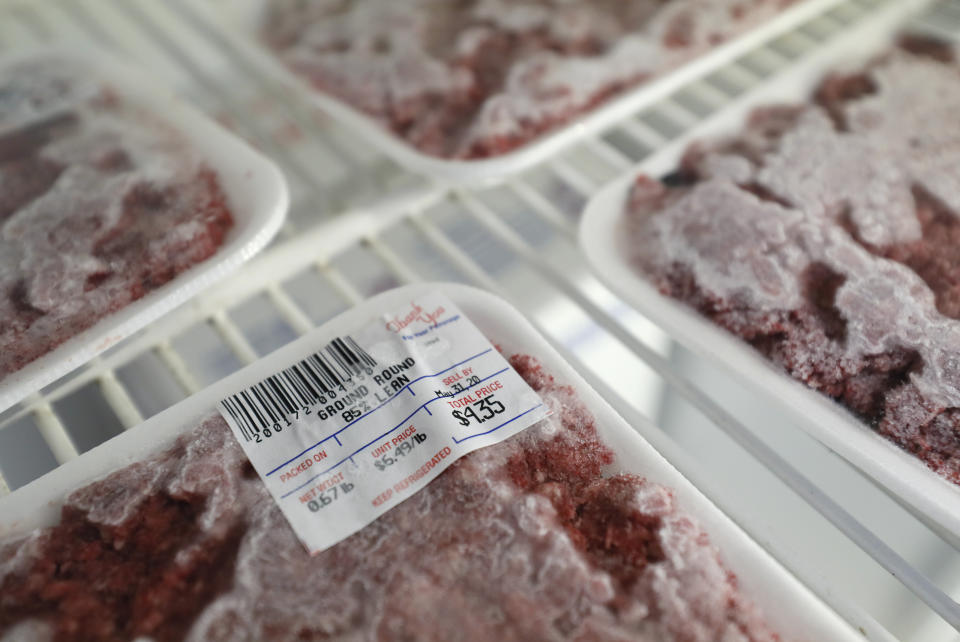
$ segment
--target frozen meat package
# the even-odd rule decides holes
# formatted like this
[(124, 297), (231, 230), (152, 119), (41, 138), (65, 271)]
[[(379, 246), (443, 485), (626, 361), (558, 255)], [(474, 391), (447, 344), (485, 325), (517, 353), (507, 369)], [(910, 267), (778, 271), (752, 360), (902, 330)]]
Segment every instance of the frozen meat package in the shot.
[(124, 68), (102, 55), (45, 48), (0, 58), (0, 411), (122, 339), (240, 265), (266, 244), (280, 226), (288, 205), (285, 184), (277, 168), (254, 150), (144, 78), (144, 73)]
[(239, 17), (246, 35), (258, 38), (265, 47), (257, 53), (271, 76), (289, 77), (300, 93), (371, 141), (405, 167), (448, 180), (473, 183), (501, 178), (549, 158), (552, 154), (635, 113), (692, 80), (835, 5), (837, 0), (528, 0), (509, 2), (498, 0), (426, 0), (315, 2), (254, 0)]
[(619, 417), (512, 307), (489, 293), (459, 285), (420, 284), (379, 294), (310, 334), (0, 500), (0, 641), (14, 640), (679, 640), (690, 641), (855, 640), (863, 638), (720, 512)]
[[(951, 539), (960, 538), (960, 289), (960, 120), (960, 62), (956, 46), (924, 36), (904, 35), (882, 52), (828, 73), (799, 73), (761, 95), (747, 98), (697, 131), (697, 142), (672, 146), (600, 193), (589, 204), (581, 226), (582, 245), (599, 275), (640, 310), (694, 349), (720, 361), (795, 411), (802, 425), (817, 438), (895, 492), (907, 507)], [(864, 50), (862, 39), (849, 46)]]

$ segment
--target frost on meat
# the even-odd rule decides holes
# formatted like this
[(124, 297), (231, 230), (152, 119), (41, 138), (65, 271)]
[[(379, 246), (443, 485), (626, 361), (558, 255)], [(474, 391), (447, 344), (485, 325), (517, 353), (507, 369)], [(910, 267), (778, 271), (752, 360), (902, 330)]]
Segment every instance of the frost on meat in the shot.
[(390, 0), (323, 0), (316, 2), (276, 0), (267, 5), (261, 36), (285, 63), (321, 91), (333, 95), (369, 115), (425, 153), (441, 157), (472, 158), (495, 156), (509, 151), (587, 111), (615, 95), (675, 67), (776, 14), (795, 0)]
[(755, 112), (743, 134), (719, 143), (692, 147), (678, 171), (660, 182), (641, 177), (634, 187), (628, 207), (626, 250), (663, 293), (685, 301), (718, 324), (746, 340), (797, 379), (842, 403), (881, 433), (954, 483), (960, 483), (960, 169), (960, 70), (953, 47), (927, 39), (905, 38), (899, 46), (859, 72), (825, 79), (811, 104), (763, 108)]
[(40, 58), (0, 68), (0, 379), (23, 366), (213, 254), (234, 222), (214, 174), (189, 153), (190, 143), (164, 123), (118, 97), (110, 88), (89, 77), (90, 70), (68, 60)]
[(511, 363), (554, 410), (554, 415), (500, 444), (478, 450), (459, 460), (423, 490), (340, 544), (312, 558), (307, 555), (224, 423), (216, 417), (185, 435), (166, 453), (127, 468), (70, 495), (60, 524), (0, 549), (0, 636), (61, 640), (128, 640), (141, 635), (163, 640), (577, 640), (716, 642), (780, 640), (738, 589), (736, 577), (722, 565), (704, 530), (675, 506), (672, 491), (631, 474), (602, 476), (614, 455), (598, 438), (594, 421), (570, 387), (560, 385), (529, 356), (513, 356)]

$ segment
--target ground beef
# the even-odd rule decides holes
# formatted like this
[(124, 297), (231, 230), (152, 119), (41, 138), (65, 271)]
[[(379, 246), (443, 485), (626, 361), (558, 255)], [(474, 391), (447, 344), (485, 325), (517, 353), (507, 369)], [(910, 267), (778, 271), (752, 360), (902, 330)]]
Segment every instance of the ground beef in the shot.
[(905, 38), (901, 45), (858, 72), (827, 77), (808, 104), (757, 109), (743, 132), (732, 139), (693, 146), (678, 171), (660, 182), (643, 177), (636, 182), (628, 206), (628, 250), (637, 266), (666, 294), (685, 301), (711, 320), (746, 340), (797, 379), (841, 402), (873, 427), (954, 483), (960, 483), (960, 266), (960, 70), (952, 45), (918, 38)]
[(321, 91), (333, 95), (369, 115), (425, 153), (442, 157), (481, 158), (505, 153), (595, 107), (613, 96), (655, 77), (776, 14), (795, 0), (391, 0), (327, 0), (316, 2), (277, 0), (268, 4), (261, 30), (265, 41), (287, 65)]
[(142, 635), (157, 640), (507, 640), (645, 640), (694, 642), (779, 640), (737, 587), (736, 577), (723, 566), (706, 533), (675, 505), (672, 491), (632, 474), (603, 475), (615, 458), (598, 437), (594, 420), (570, 387), (559, 384), (529, 356), (514, 356), (510, 362), (553, 410), (553, 415), (504, 442), (473, 452), (455, 463), (428, 486), (351, 537), (314, 557), (308, 556), (219, 416), (181, 437), (170, 451), (129, 467), (73, 493), (63, 509), (61, 524), (0, 547), (0, 636), (61, 640), (129, 640)]
[(81, 66), (64, 60), (39, 59), (0, 68), (0, 379), (28, 363), (213, 254), (234, 222), (215, 175), (189, 153), (189, 143), (164, 123), (123, 100)]

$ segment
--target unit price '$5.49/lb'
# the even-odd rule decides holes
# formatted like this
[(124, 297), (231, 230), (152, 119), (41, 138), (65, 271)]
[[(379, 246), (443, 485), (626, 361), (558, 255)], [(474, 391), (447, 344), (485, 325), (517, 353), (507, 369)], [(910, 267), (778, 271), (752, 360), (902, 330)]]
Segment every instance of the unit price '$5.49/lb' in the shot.
[(401, 443), (391, 454), (385, 454), (373, 462), (378, 471), (384, 471), (410, 452), (418, 445), (422, 443), (427, 439), (427, 435), (422, 433), (417, 433), (412, 435), (410, 439)]

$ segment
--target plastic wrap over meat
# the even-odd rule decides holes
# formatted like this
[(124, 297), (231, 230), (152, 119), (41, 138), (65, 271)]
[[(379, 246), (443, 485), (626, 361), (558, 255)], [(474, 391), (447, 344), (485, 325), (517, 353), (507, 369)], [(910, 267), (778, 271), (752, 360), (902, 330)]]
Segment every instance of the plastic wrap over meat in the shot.
[(124, 101), (109, 87), (92, 78), (90, 69), (61, 58), (41, 57), (0, 67), (0, 379), (105, 317), (216, 252), (233, 221), (214, 174), (194, 157), (187, 142), (156, 117)]
[(664, 72), (776, 14), (794, 0), (466, 0), (344, 0), (306, 3), (292, 0), (267, 3), (261, 35), (285, 63), (319, 89), (372, 116), (425, 153), (441, 157), (476, 158), (502, 154), (592, 108), (609, 97)]
[(72, 494), (63, 510), (61, 524), (0, 548), (0, 635), (4, 641), (22, 639), (175, 640), (579, 640), (733, 642), (780, 640), (742, 593), (704, 531), (676, 505), (671, 490), (630, 474), (610, 474), (614, 455), (599, 439), (593, 419), (570, 387), (560, 385), (529, 356), (514, 356), (510, 362), (553, 409), (552, 416), (507, 440), (464, 456), (424, 489), (359, 532), (311, 558), (295, 536), (221, 419), (211, 419), (181, 437), (170, 451), (127, 468)]
[(951, 46), (911, 37), (860, 72), (827, 78), (810, 105), (766, 108), (755, 112), (745, 132), (736, 138), (690, 149), (680, 170), (660, 182), (641, 178), (634, 187), (629, 206), (629, 253), (664, 293), (684, 300), (727, 329), (743, 337), (796, 378), (838, 400), (881, 432), (950, 480), (960, 484), (960, 192), (960, 119), (960, 69)]

